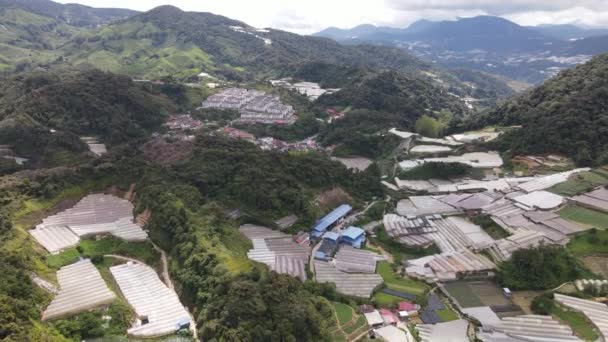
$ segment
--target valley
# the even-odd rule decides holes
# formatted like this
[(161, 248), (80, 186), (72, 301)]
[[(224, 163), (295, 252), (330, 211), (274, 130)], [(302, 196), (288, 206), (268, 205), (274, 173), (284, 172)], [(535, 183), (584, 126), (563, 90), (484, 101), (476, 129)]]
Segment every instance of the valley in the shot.
[(602, 40), (606, 31), (563, 26), (521, 26), (499, 17), (484, 16), (441, 22), (419, 21), (404, 29), (363, 25), (350, 30), (328, 29), (310, 37), (272, 28), (257, 28), (225, 16), (164, 5), (145, 12), (61, 4), (46, 0), (0, 0), (0, 270), (0, 341), (354, 341), (423, 342), (464, 341), (593, 341), (606, 339), (608, 176), (608, 59), (601, 44), (583, 50), (590, 40)]

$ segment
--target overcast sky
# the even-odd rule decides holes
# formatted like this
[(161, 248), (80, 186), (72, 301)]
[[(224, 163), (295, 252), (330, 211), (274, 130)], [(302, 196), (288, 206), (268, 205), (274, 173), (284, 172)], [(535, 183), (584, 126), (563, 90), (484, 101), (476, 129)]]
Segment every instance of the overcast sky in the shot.
[(458, 16), (466, 17), (485, 14), (502, 16), (523, 25), (554, 24), (572, 23), (595, 26), (608, 26), (608, 0), (58, 0), (62, 3), (79, 3), (95, 7), (111, 7), (128, 8), (143, 11), (165, 4), (171, 4), (185, 10), (215, 13), (246, 22), (252, 26), (276, 28), (304, 34), (315, 32), (329, 26), (348, 28), (364, 23), (397, 27), (405, 27), (414, 21), (420, 19), (438, 20), (443, 19), (452, 19)]

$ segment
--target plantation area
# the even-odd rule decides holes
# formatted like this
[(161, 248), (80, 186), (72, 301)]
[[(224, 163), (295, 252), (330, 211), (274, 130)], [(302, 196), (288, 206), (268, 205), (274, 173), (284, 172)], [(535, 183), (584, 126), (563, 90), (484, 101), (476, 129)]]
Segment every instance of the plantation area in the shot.
[(598, 228), (602, 228), (604, 229), (608, 228), (608, 214), (594, 210), (581, 207), (577, 206), (569, 205), (557, 212), (562, 218), (585, 224)]

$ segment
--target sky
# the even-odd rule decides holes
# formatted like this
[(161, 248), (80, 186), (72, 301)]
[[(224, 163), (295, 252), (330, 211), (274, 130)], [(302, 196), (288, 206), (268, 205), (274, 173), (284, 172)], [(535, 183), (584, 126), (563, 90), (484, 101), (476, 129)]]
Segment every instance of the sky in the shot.
[(302, 34), (310, 34), (331, 26), (342, 28), (349, 28), (363, 23), (395, 27), (406, 27), (418, 19), (444, 20), (481, 15), (498, 15), (523, 25), (556, 24), (574, 23), (579, 25), (608, 27), (608, 0), (55, 0), (62, 3), (78, 3), (95, 7), (107, 7), (128, 8), (141, 11), (145, 11), (161, 5), (170, 4), (187, 11), (210, 12), (239, 20), (256, 27), (270, 27)]

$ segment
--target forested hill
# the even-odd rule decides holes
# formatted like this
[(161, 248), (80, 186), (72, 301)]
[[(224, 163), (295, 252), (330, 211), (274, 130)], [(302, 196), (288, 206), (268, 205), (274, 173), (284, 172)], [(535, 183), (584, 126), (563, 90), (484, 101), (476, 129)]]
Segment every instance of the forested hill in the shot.
[(543, 153), (562, 153), (572, 157), (582, 166), (594, 163), (608, 162), (608, 53), (596, 57), (586, 64), (564, 72), (540, 86), (510, 101), (479, 118), (477, 125), (523, 125), (523, 129), (518, 130), (502, 139), (506, 147), (518, 152)]
[[(68, 149), (79, 149), (78, 135), (95, 135), (107, 142), (122, 142), (143, 136), (158, 128), (164, 121), (166, 114), (173, 110), (173, 102), (149, 85), (142, 85), (133, 82), (129, 77), (93, 70), (82, 72), (75, 71), (28, 73), (0, 80), (0, 144), (13, 145), (17, 153), (29, 157), (31, 151), (43, 151), (53, 142)], [(51, 128), (57, 132), (51, 133)]]
[(85, 27), (96, 27), (99, 25), (107, 24), (114, 20), (123, 19), (134, 15), (139, 12), (127, 9), (111, 8), (95, 8), (78, 4), (62, 4), (48, 0), (0, 0), (0, 8), (12, 8), (25, 10), (32, 13), (61, 20), (74, 26)]
[(406, 120), (414, 121), (425, 112), (431, 112), (447, 110), (458, 116), (466, 111), (464, 104), (453, 96), (448, 94), (448, 91), (427, 81), (420, 78), (389, 71), (375, 75), (333, 94), (323, 96), (318, 100), (321, 105), (332, 106), (348, 105), (355, 108), (375, 110), (402, 114)]
[(211, 13), (184, 12), (174, 6), (161, 6), (150, 11), (116, 23), (79, 37), (64, 48), (72, 64), (94, 64), (102, 69), (134, 75), (156, 77), (169, 74), (205, 72), (230, 78), (249, 78), (257, 76), (278, 76), (286, 72), (292, 72), (299, 64), (311, 61), (356, 65), (362, 64), (382, 68), (393, 68), (401, 70), (416, 70), (429, 67), (419, 60), (397, 49), (371, 46), (347, 47), (325, 38), (309, 37), (272, 29), (256, 29), (244, 23)]

